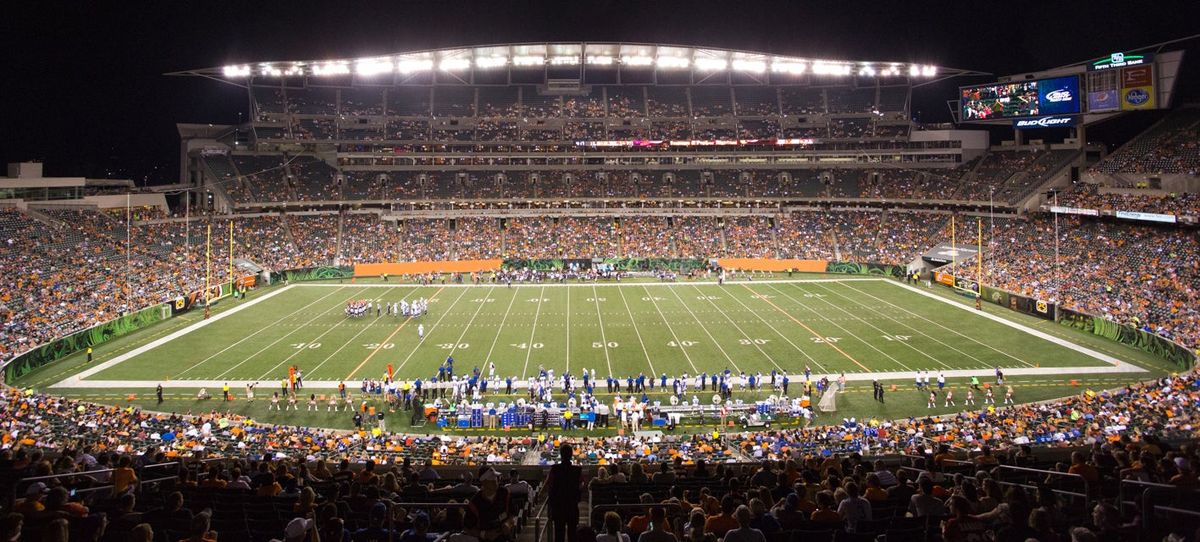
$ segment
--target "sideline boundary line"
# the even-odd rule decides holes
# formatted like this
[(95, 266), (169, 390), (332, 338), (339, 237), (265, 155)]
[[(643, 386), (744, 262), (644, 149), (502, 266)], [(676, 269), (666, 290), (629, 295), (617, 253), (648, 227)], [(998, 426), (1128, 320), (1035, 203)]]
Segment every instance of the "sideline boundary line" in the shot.
[(1067, 341), (1046, 333), (984, 311), (976, 311), (964, 305), (900, 282), (892, 281), (886, 281), (896, 286), (940, 302), (988, 319), (1047, 341), (1116, 366), (1130, 366), (1139, 372), (1149, 372), (1144, 368), (1083, 346)]
[[(280, 294), (291, 290), (296, 285), (288, 285), (276, 291), (264, 295), (242, 305), (195, 323), (140, 347), (115, 357), (110, 360), (75, 374), (59, 383), (79, 382), (86, 378), (173, 340), (214, 323)], [(59, 385), (55, 384), (50, 387)]]

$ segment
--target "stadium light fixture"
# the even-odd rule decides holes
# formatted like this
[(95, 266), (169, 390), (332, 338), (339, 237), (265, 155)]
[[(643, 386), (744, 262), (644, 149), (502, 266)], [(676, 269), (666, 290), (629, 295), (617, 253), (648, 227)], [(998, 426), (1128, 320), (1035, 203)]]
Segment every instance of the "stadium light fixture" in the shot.
[(433, 69), (434, 63), (432, 59), (402, 59), (397, 64), (397, 71), (402, 74), (408, 74), (421, 71), (428, 71)]
[(586, 63), (590, 65), (599, 65), (608, 66), (614, 64), (615, 60), (611, 55), (588, 55), (586, 58)]
[(579, 57), (574, 55), (558, 55), (550, 58), (550, 64), (556, 66), (565, 66), (578, 65), (580, 61)]
[(778, 73), (795, 75), (799, 75), (804, 73), (807, 67), (804, 62), (789, 60), (777, 60), (771, 63), (771, 72)]
[(641, 55), (628, 55), (622, 57), (621, 62), (626, 65), (633, 66), (649, 66), (654, 64), (654, 58), (649, 56)]
[(293, 63), (288, 69), (284, 71), (284, 76), (292, 77), (296, 76), (300, 76), (304, 74), (304, 67), (302, 63)]
[[(507, 58), (503, 56), (487, 56), (485, 57), (476, 57), (475, 64), (478, 68), (486, 69), (502, 67), (507, 65)], [(514, 56), (514, 64), (516, 64), (516, 59)]]
[(269, 64), (260, 65), (260, 73), (262, 76), (273, 77), (281, 77), (283, 74), (280, 69)]
[(880, 73), (881, 76), (900, 76), (900, 69), (898, 64), (892, 64), (882, 70)]
[(921, 72), (923, 76), (928, 77), (933, 77), (937, 75), (937, 67), (932, 65), (927, 65), (923, 67)]
[(669, 56), (659, 56), (656, 61), (658, 68), (686, 68), (690, 65), (690, 61), (686, 58)]
[(861, 76), (872, 77), (876, 75), (875, 69), (869, 65), (863, 65), (859, 70), (857, 74)]
[(470, 67), (470, 60), (465, 58), (446, 58), (441, 61), (439, 68), (444, 71), (460, 71)]
[(227, 77), (247, 77), (251, 75), (252, 71), (250, 65), (228, 65), (223, 68), (224, 75)]
[(821, 61), (817, 61), (813, 63), (812, 70), (814, 74), (823, 75), (850, 75), (852, 72), (852, 66), (848, 64), (844, 64)]
[(766, 70), (766, 64), (764, 61), (741, 59), (736, 59), (731, 63), (734, 70), (743, 72), (760, 73), (764, 73)]
[(350, 68), (347, 61), (331, 61), (319, 64), (312, 65), (312, 74), (315, 76), (323, 76), (346, 75), (350, 73)]
[(371, 59), (361, 59), (355, 62), (355, 69), (356, 74), (362, 76), (371, 76), (380, 74), (391, 73), (393, 69), (393, 65), (390, 59), (380, 58), (373, 58)]
[(695, 62), (696, 68), (703, 71), (718, 71), (726, 69), (728, 65), (727, 61), (723, 59), (702, 57), (704, 58), (697, 58)]
[(514, 66), (539, 66), (545, 64), (545, 58), (541, 55), (518, 55), (513, 57), (513, 62)]

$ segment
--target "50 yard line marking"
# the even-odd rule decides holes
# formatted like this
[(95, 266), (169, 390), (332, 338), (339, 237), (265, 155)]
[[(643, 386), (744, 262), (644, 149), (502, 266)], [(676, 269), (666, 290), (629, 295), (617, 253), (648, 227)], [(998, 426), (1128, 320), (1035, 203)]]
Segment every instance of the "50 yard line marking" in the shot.
[(612, 368), (608, 345), (605, 332), (603, 319), (601, 314), (598, 295), (596, 287), (593, 284), (593, 299), (596, 308), (602, 341), (603, 348), (609, 373), (612, 374)]
[[(794, 317), (790, 314), (768, 299), (759, 297), (763, 301), (769, 304), (779, 312), (787, 317), (805, 329), (814, 337), (823, 337), (810, 327)], [(823, 343), (832, 348), (861, 368), (866, 372), (871, 371), (864, 365), (834, 344), (827, 341)], [(741, 286), (751, 293), (759, 294), (744, 284)]]
[[(378, 347), (368, 354), (343, 380), (348, 380), (352, 379), (354, 375), (382, 349), (382, 345), (390, 342), (399, 331), (413, 320), (410, 318), (397, 327), (385, 340), (380, 343)], [(417, 345), (404, 361), (394, 368), (394, 372), (398, 372), (407, 362), (424, 341), (424, 339), (420, 339)], [(463, 287), (461, 295), (456, 300), (438, 320), (434, 325), (435, 327), (446, 316), (457, 302), (469, 290)], [(444, 290), (444, 287), (439, 289), (429, 297), (431, 298), (426, 302), (430, 302)], [(427, 333), (426, 337), (430, 336)]]
[(527, 370), (532, 352), (532, 346), (536, 330), (542, 304), (544, 299), (545, 287), (543, 286), (539, 294), (538, 301), (538, 305), (535, 312), (535, 316), (529, 339), (527, 351), (521, 375), (521, 380), (525, 379), (527, 374)]
[[(633, 315), (622, 289), (617, 289), (629, 316), (631, 321), (631, 325), (634, 330), (647, 361), (652, 375), (657, 373), (654, 368), (653, 364), (639, 330), (639, 326), (635, 320)], [(611, 374), (611, 367), (610, 369), (610, 376)]]

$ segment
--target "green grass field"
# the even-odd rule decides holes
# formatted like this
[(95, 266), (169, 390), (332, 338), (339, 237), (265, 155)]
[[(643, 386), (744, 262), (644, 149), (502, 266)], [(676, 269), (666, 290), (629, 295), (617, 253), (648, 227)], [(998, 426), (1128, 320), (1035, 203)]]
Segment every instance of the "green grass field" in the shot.
[[(1069, 380), (1097, 389), (1160, 375), (1170, 369), (1144, 353), (1045, 321), (987, 305), (983, 314), (944, 288), (912, 288), (884, 279), (812, 276), (798, 279), (728, 283), (630, 283), (422, 287), (369, 280), (336, 284), (300, 284), (257, 291), (246, 301), (225, 300), (206, 322), (197, 310), (100, 347), (91, 366), (78, 355), (26, 375), (19, 383), (78, 397), (178, 411), (226, 408), (273, 422), (345, 427), (349, 418), (300, 413), (266, 413), (264, 401), (225, 405), (195, 401), (195, 391), (202, 385), (215, 395), (226, 381), (240, 397), (245, 382), (258, 382), (260, 399), (276, 390), (292, 364), (304, 371), (307, 392), (330, 393), (340, 380), (353, 390), (363, 378), (381, 378), (390, 362), (399, 379), (429, 378), (448, 355), (453, 355), (458, 374), (495, 362), (497, 375), (525, 379), (543, 366), (559, 374), (593, 369), (602, 382), (606, 375), (713, 373), (725, 370), (791, 374), (798, 389), (806, 365), (817, 378), (845, 372), (851, 383), (838, 416), (897, 417), (926, 413), (925, 396), (911, 391), (915, 371), (944, 372), (961, 401), (964, 383), (974, 374), (989, 382), (995, 367), (1003, 368), (1024, 402), (1080, 392)], [(342, 311), (349, 300), (366, 299), (388, 302), (418, 297), (431, 299), (429, 315), (413, 319), (372, 315), (352, 320)], [(867, 396), (872, 378), (898, 385), (884, 406)], [(168, 390), (166, 405), (156, 406), (151, 390), (160, 383)]]

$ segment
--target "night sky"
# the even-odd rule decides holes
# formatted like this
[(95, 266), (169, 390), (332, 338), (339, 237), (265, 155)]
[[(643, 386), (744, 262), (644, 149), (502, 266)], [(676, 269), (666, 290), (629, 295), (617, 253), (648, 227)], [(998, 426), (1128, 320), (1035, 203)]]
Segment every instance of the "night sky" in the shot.
[[(132, 178), (139, 183), (160, 184), (177, 180), (179, 143), (174, 123), (234, 123), (247, 107), (245, 90), (197, 78), (164, 77), (165, 72), (243, 62), (354, 57), (442, 47), (540, 41), (622, 41), (698, 45), (837, 59), (918, 62), (1004, 74), (1058, 66), (1200, 32), (1200, 1), (1124, 2), (1054, 0), (942, 2), (901, 1), (683, 2), (658, 1), (442, 2), (178, 2), (163, 0), (148, 2), (9, 2), (0, 20), (4, 72), (0, 80), (0, 157), (3, 161), (44, 160), (46, 175)], [(947, 101), (958, 85), (985, 81), (961, 79), (919, 93), (914, 109), (925, 122), (948, 121)], [(1188, 50), (1175, 104), (1200, 101), (1200, 43), (1193, 41), (1175, 47)], [(1104, 125), (1091, 132), (1092, 139), (1116, 144), (1160, 116), (1149, 112)]]

